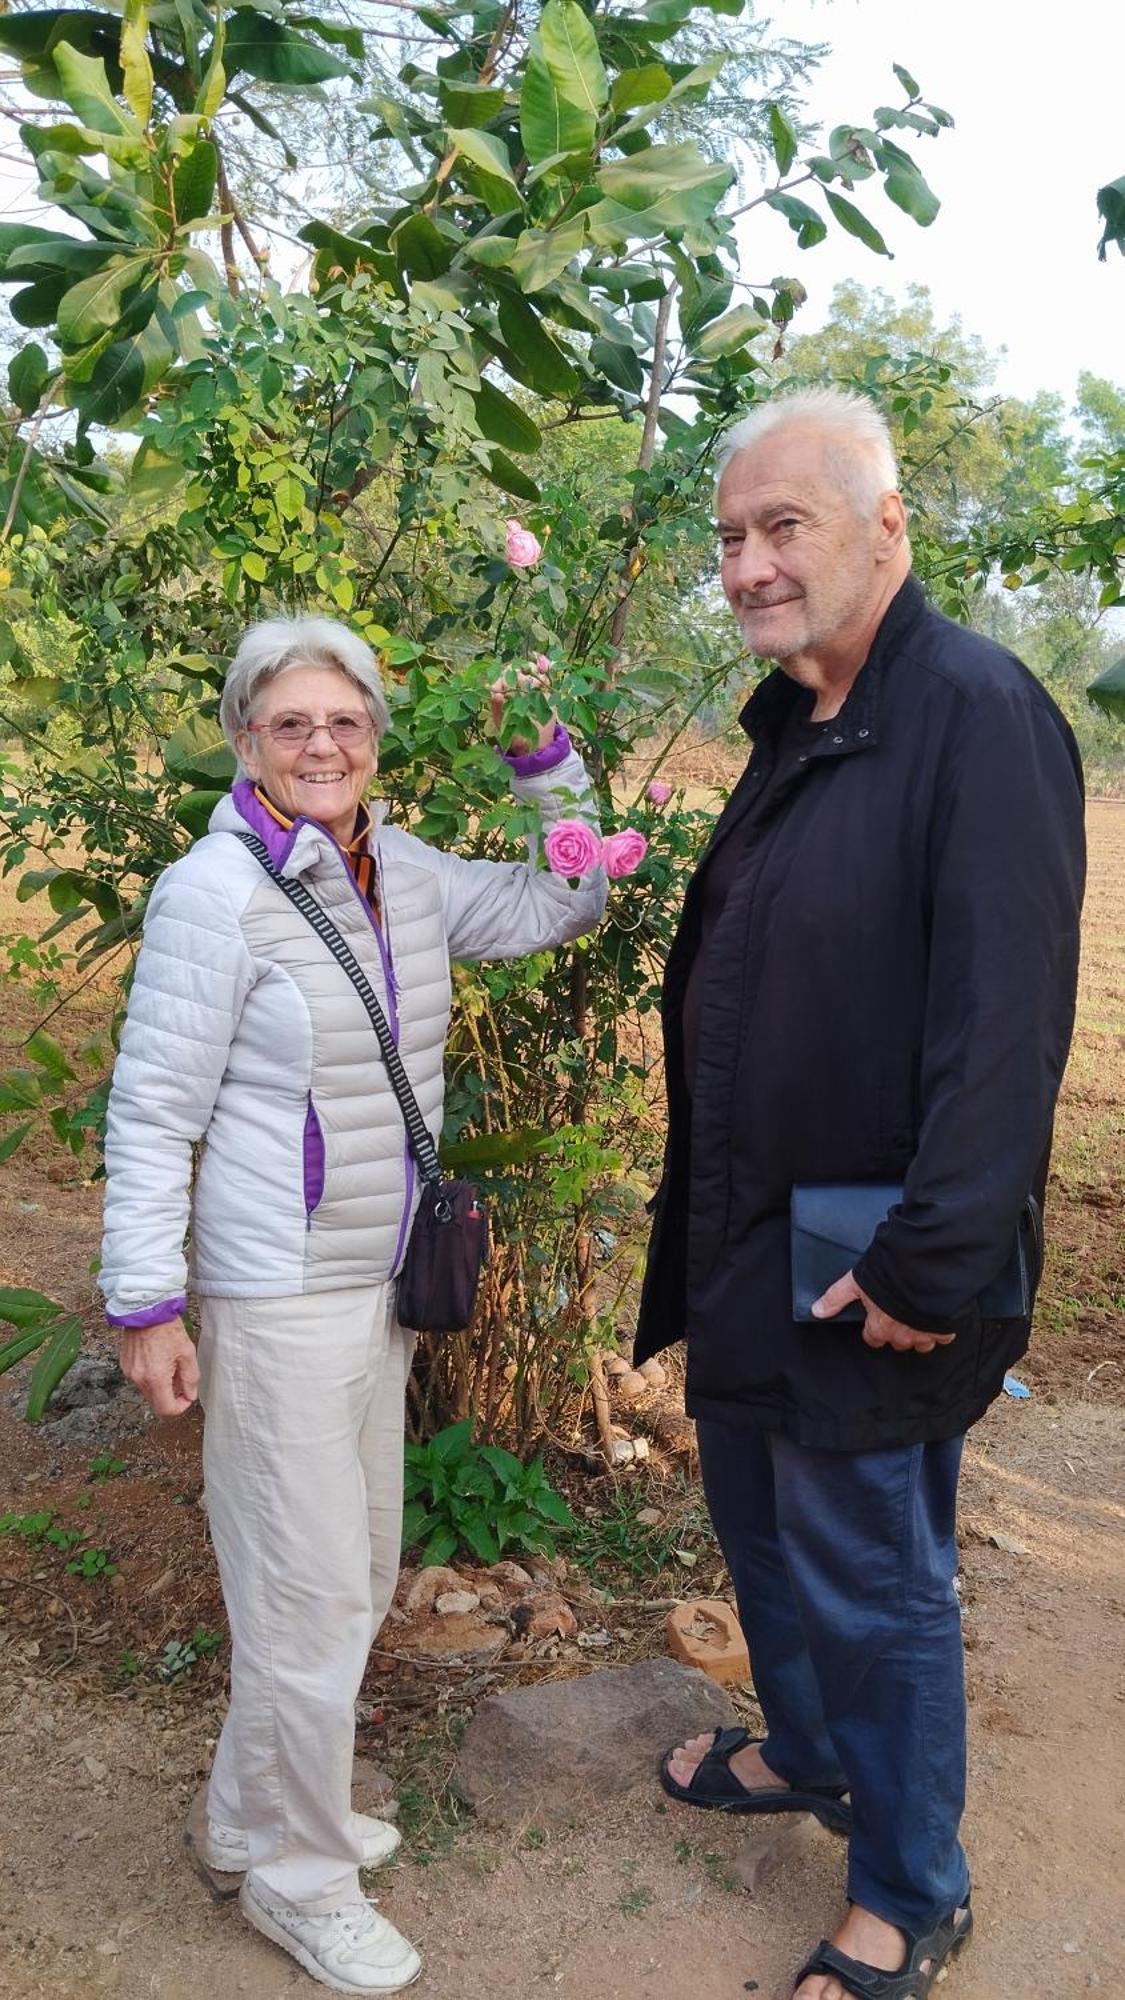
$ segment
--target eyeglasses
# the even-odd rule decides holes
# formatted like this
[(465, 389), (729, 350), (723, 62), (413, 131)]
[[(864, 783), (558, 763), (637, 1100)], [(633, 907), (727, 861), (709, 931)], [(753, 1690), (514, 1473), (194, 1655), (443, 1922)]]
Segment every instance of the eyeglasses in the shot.
[(292, 748), (306, 746), (318, 729), (326, 728), (336, 746), (347, 749), (360, 747), (372, 734), (375, 725), (370, 718), (347, 714), (336, 715), (322, 723), (312, 721), (306, 714), (286, 713), (266, 723), (247, 723), (247, 730), (253, 733), (267, 733), (279, 746)]

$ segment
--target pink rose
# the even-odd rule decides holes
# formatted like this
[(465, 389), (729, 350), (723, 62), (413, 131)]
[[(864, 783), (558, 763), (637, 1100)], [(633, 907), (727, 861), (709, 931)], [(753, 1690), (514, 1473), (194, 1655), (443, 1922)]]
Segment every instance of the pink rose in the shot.
[(568, 877), (583, 876), (596, 867), (599, 859), (600, 845), (597, 833), (583, 820), (565, 819), (555, 823), (546, 836), (544, 849), (549, 867), (553, 873)]
[(627, 828), (605, 838), (602, 844), (602, 864), (609, 879), (616, 880), (634, 873), (644, 858), (648, 847), (647, 839), (639, 830)]
[(506, 558), (509, 564), (516, 568), (529, 568), (538, 563), (542, 555), (542, 547), (535, 535), (521, 526), (518, 520), (511, 518), (506, 521)]
[(668, 783), (658, 780), (652, 780), (646, 790), (646, 797), (655, 805), (662, 806), (668, 802), (672, 795), (672, 788)]
[(542, 653), (538, 653), (532, 664), (536, 671), (542, 676), (549, 676), (551, 668), (549, 657)]

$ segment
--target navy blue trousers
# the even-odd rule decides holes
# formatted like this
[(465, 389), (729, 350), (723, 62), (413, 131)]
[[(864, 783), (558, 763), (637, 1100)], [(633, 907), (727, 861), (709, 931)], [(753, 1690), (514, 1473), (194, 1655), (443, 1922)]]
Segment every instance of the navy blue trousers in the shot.
[(963, 1651), (958, 1601), (954, 1590), (956, 1493), (963, 1440), (857, 1453), (810, 1449), (752, 1427), (699, 1421), (698, 1442), (708, 1506), (733, 1583), (767, 1732), (762, 1755), (772, 1770), (794, 1787), (848, 1784), (853, 1811), (847, 1886), (848, 1898), (912, 1935), (925, 1933), (966, 1899), (970, 1877), (958, 1834), (965, 1794), (966, 1730)]

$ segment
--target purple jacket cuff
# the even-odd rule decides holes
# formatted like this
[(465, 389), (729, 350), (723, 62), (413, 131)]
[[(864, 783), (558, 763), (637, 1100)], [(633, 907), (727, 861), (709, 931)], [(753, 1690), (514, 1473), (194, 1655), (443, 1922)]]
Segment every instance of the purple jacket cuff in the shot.
[(523, 778), (538, 776), (553, 769), (563, 761), (570, 752), (572, 747), (568, 732), (560, 723), (556, 723), (554, 737), (550, 743), (532, 752), (517, 755), (507, 752), (501, 754), (515, 776)]
[(186, 1309), (186, 1299), (183, 1295), (156, 1303), (151, 1306), (122, 1314), (114, 1314), (107, 1310), (105, 1317), (109, 1325), (125, 1329), (143, 1330), (172, 1320), (182, 1315)]

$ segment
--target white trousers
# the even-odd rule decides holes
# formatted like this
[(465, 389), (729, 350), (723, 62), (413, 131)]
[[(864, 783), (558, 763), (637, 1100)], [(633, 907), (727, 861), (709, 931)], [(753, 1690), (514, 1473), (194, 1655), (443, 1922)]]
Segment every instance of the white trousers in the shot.
[(200, 1354), (205, 1499), (232, 1635), (231, 1702), (215, 1757), (209, 1789), (209, 1813), (248, 1835), (251, 1868), (263, 1886), (314, 1915), (358, 1896), (361, 1849), (350, 1823), (355, 1704), (372, 1642), (389, 1606), (399, 1566), (403, 1471), (404, 1393), (415, 1339), (394, 1319), (394, 1288), (383, 1285), (266, 1300), (202, 1299)]

